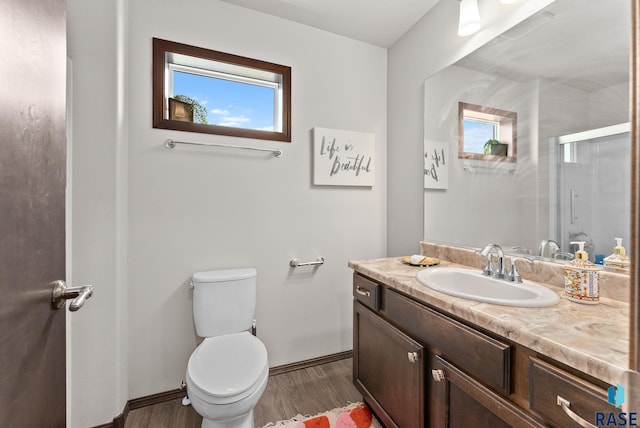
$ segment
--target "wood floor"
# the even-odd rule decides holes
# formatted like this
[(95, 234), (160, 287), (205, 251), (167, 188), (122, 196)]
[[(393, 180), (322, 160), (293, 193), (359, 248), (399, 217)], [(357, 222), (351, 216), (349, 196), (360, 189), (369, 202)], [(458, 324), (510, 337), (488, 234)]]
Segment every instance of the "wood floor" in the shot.
[[(268, 423), (290, 418), (298, 414), (313, 415), (332, 408), (344, 406), (351, 402), (362, 401), (362, 396), (352, 384), (352, 358), (347, 358), (333, 362), (271, 376), (265, 392), (254, 410), (255, 428), (261, 428)], [(200, 428), (202, 418), (189, 406), (182, 406), (179, 399), (134, 410), (128, 413), (125, 428), (192, 428)]]

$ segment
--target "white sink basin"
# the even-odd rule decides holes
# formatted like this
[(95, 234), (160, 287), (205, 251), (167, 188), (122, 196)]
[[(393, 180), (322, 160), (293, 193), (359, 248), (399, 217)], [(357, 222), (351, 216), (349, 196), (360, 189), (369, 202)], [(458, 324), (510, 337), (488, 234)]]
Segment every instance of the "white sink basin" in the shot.
[(480, 271), (458, 268), (433, 268), (420, 271), (416, 276), (417, 280), (424, 285), (434, 290), (450, 295), (477, 301), (507, 306), (528, 307), (543, 307), (555, 305), (559, 300), (558, 294), (543, 286), (534, 282), (526, 280), (519, 284), (484, 276)]

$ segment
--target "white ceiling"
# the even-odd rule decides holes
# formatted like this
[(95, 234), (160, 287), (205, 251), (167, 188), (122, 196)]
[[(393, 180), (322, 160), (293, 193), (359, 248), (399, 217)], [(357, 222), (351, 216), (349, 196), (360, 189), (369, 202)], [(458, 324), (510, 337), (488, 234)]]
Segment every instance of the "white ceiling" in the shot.
[(412, 26), (440, 0), (222, 0), (226, 2), (290, 20), (368, 43), (386, 48), (390, 47)]

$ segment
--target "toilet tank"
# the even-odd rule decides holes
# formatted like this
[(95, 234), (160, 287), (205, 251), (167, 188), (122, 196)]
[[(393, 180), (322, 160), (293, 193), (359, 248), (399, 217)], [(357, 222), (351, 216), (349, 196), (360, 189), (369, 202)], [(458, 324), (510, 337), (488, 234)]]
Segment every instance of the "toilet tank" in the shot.
[(255, 317), (256, 301), (256, 279), (257, 271), (253, 268), (237, 268), (233, 269), (214, 270), (193, 273), (192, 282), (194, 287), (193, 296), (193, 313), (196, 332), (200, 337), (210, 337), (250, 330)]

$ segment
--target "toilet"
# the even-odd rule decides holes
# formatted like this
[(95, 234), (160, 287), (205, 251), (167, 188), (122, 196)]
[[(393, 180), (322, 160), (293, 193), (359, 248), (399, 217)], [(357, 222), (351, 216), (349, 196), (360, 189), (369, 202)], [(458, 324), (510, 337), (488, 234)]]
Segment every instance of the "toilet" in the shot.
[(254, 428), (253, 409), (262, 395), (267, 385), (269, 369), (266, 349), (263, 343), (251, 333), (254, 322), (256, 303), (256, 270), (251, 267), (197, 272), (192, 275), (193, 293), (193, 313), (196, 333), (204, 339), (192, 354), (189, 360), (186, 373), (187, 392), (194, 410), (203, 417), (202, 428)]

